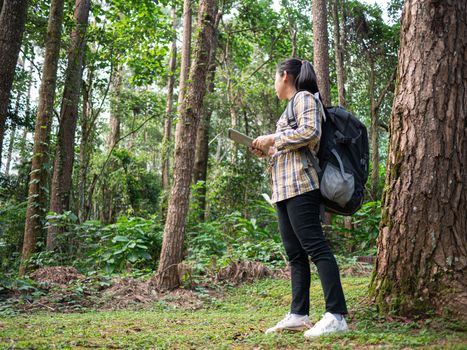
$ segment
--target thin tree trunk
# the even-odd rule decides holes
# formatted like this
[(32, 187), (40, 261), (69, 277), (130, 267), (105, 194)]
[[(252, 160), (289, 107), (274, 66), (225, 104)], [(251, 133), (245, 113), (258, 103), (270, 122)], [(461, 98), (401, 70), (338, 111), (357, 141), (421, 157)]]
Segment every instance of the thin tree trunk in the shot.
[(174, 76), (176, 69), (176, 62), (177, 50), (176, 43), (177, 39), (176, 30), (176, 10), (175, 6), (172, 10), (173, 24), (173, 28), (174, 32), (170, 56), (169, 73), (167, 87), (166, 110), (166, 118), (164, 128), (164, 136), (162, 146), (162, 181), (163, 189), (167, 191), (170, 186), (169, 174), (170, 172), (170, 146), (172, 135), (172, 120), (173, 94), (175, 78)]
[[(29, 67), (29, 76), (27, 88), (26, 102), (25, 105), (26, 124), (28, 124), (29, 123), (31, 111), (30, 106), (31, 93), (32, 83), (32, 72), (33, 68), (32, 63)], [(26, 156), (27, 158), (26, 149), (27, 137), (28, 131), (28, 127), (24, 126), (19, 148), (20, 148), (20, 162), (21, 164), (25, 162), (26, 162)], [(44, 61), (44, 66), (45, 66), (45, 62)], [(44, 68), (45, 71), (45, 67)]]
[(121, 95), (123, 76), (123, 66), (119, 65), (116, 70), (115, 74), (112, 80), (112, 90), (113, 94), (111, 101), (111, 111), (109, 119), (109, 126), (110, 132), (108, 136), (107, 143), (107, 148), (109, 151), (114, 148), (116, 144), (120, 137), (121, 110)]
[(369, 80), (369, 91), (370, 107), (371, 127), (370, 131), (371, 137), (371, 156), (372, 160), (371, 179), (371, 187), (370, 191), (372, 199), (376, 201), (377, 197), (379, 178), (379, 136), (378, 132), (379, 132), (378, 122), (379, 116), (376, 109), (375, 92), (375, 76), (374, 65), (370, 58), (370, 61), (367, 63), (370, 65)]
[[(50, 9), (45, 47), (45, 53), (42, 77), (39, 93), (39, 103), (37, 113), (35, 128), (33, 151), (29, 185), (28, 192), (28, 206), (27, 206), (22, 259), (19, 273), (21, 276), (25, 273), (26, 267), (25, 262), (35, 250), (36, 240), (43, 228), (43, 224), (47, 210), (46, 204), (47, 200), (48, 177), (47, 170), (45, 166), (48, 161), (50, 132), (52, 122), (55, 91), (60, 45), (60, 39), (62, 27), (64, 2), (63, 0), (53, 0)], [(28, 89), (27, 113), (29, 113), (30, 92), (31, 82), (29, 82)]]
[(187, 94), (181, 106), (180, 120), (177, 124), (176, 133), (176, 142), (174, 172), (174, 181), (169, 202), (158, 271), (154, 278), (155, 285), (161, 289), (170, 289), (178, 287), (180, 283), (177, 266), (183, 260), (183, 249), (185, 222), (189, 203), (190, 187), (193, 168), (197, 127), (198, 127), (204, 95), (206, 90), (206, 79), (212, 42), (214, 35), (214, 25), (216, 9), (216, 0), (200, 0), (198, 26), (199, 31), (194, 49), (194, 57), (190, 72), (190, 81), (188, 85)]
[[(345, 108), (346, 104), (345, 99), (345, 84), (344, 61), (344, 52), (341, 40), (340, 27), (338, 10), (339, 0), (332, 0), (332, 11), (334, 34), (334, 44), (336, 63), (337, 84), (338, 90), (338, 100), (339, 105)], [(346, 1), (342, 0), (340, 1)]]
[[(237, 108), (239, 108), (235, 105), (236, 99), (235, 93), (233, 90), (231, 77), (228, 78), (227, 86), (228, 100), (229, 108), (231, 119), (231, 128), (234, 129), (238, 129), (238, 119)], [(231, 162), (236, 165), (238, 154), (238, 145), (235, 141), (231, 141), (231, 145), (232, 149), (231, 154)]]
[(188, 78), (190, 70), (191, 43), (192, 21), (192, 15), (191, 0), (184, 0), (183, 27), (182, 49), (181, 58), (181, 66), (179, 86), (178, 105), (178, 114), (181, 115), (183, 111), (181, 109), (182, 104), (183, 104), (187, 86), (186, 82)]
[(314, 0), (312, 3), (313, 25), (314, 53), (314, 67), (316, 72), (319, 90), (323, 103), (327, 106), (331, 105), (330, 96), (329, 65), (328, 41), (327, 20), (326, 0)]
[(78, 198), (79, 198), (78, 216), (80, 222), (84, 222), (87, 218), (86, 201), (87, 176), (88, 172), (92, 146), (91, 143), (91, 137), (94, 125), (92, 118), (92, 88), (94, 72), (93, 71), (93, 67), (88, 67), (86, 82), (83, 82), (83, 100), (81, 122), (81, 134), (79, 160), (80, 158), (79, 167)]
[(3, 144), (10, 94), (14, 78), (16, 66), (22, 41), (22, 35), (24, 31), (28, 4), (28, 0), (6, 0), (3, 5), (0, 15), (0, 171), (1, 165)]
[(466, 218), (467, 198), (467, 152), (466, 117), (467, 95), (465, 91), (465, 74), (467, 67), (464, 55), (467, 49), (467, 3), (462, 0), (448, 2), (438, 1), (406, 0), (402, 17), (396, 94), (391, 115), (389, 148), (385, 189), (383, 194), (382, 217), (377, 245), (378, 250), (376, 264), (370, 284), (370, 295), (381, 312), (394, 312), (404, 316), (435, 311), (453, 318), (457, 314), (463, 319), (467, 313), (467, 222)]
[[(9, 144), (5, 169), (5, 174), (9, 176), (10, 167), (11, 163), (14, 144), (16, 136), (17, 123), (14, 120), (11, 127)], [(15, 110), (14, 114), (16, 119), (17, 118), (18, 118), (20, 103), (21, 95), (20, 91), (18, 91), (16, 99)], [(24, 68), (24, 59), (23, 61), (23, 70)]]
[[(60, 214), (69, 209), (69, 205), (72, 181), (72, 174), (74, 155), (75, 134), (78, 114), (78, 107), (82, 74), (84, 50), (85, 50), (85, 39), (88, 23), (88, 19), (90, 7), (90, 0), (76, 0), (74, 15), (74, 21), (76, 25), (71, 34), (71, 46), (68, 55), (68, 64), (65, 81), (60, 116), (60, 123), (55, 156), (51, 190), (50, 211)], [(46, 250), (53, 250), (56, 244), (55, 242), (56, 236), (59, 232), (58, 227), (50, 226), (48, 230)]]

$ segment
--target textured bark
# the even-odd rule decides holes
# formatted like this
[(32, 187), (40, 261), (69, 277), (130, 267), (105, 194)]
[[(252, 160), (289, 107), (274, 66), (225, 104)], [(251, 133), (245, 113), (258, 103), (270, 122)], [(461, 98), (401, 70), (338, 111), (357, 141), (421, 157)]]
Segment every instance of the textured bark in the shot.
[(170, 186), (169, 174), (170, 172), (170, 145), (172, 137), (172, 122), (173, 94), (175, 78), (174, 76), (176, 69), (176, 62), (177, 50), (176, 43), (177, 39), (176, 30), (176, 10), (174, 6), (172, 10), (173, 26), (174, 33), (170, 55), (169, 74), (167, 85), (166, 112), (164, 131), (164, 135), (162, 147), (162, 184), (164, 190), (168, 190)]
[[(45, 166), (49, 159), (49, 147), (50, 133), (52, 121), (55, 92), (60, 45), (60, 39), (62, 27), (64, 2), (63, 0), (53, 0), (51, 4), (48, 22), (44, 61), (41, 84), (39, 91), (39, 102), (37, 111), (30, 178), (28, 192), (28, 206), (27, 206), (23, 248), (22, 255), (22, 262), (20, 268), (20, 276), (25, 273), (26, 267), (25, 262), (35, 250), (36, 240), (44, 226), (45, 217), (47, 210), (46, 204), (47, 200), (48, 177), (47, 170)], [(29, 82), (28, 91), (27, 109), (29, 109), (29, 98), (31, 85)]]
[(161, 289), (171, 289), (179, 286), (178, 264), (182, 261), (185, 223), (189, 203), (190, 187), (193, 168), (197, 127), (199, 123), (203, 99), (206, 89), (206, 79), (210, 54), (214, 32), (214, 24), (216, 9), (216, 0), (200, 0), (199, 14), (197, 27), (199, 31), (194, 49), (193, 62), (191, 68), (186, 98), (184, 98), (180, 109), (181, 113), (176, 130), (176, 142), (174, 172), (174, 181), (169, 202), (158, 271), (154, 278), (156, 286)]
[[(66, 74), (60, 114), (60, 122), (56, 148), (51, 190), (50, 207), (50, 211), (61, 213), (69, 209), (69, 205), (72, 180), (72, 174), (74, 155), (75, 134), (78, 114), (78, 107), (80, 92), (85, 44), (85, 38), (87, 30), (90, 5), (90, 0), (76, 0), (74, 14), (74, 20), (75, 26), (71, 34), (71, 45), (68, 55), (68, 64)], [(55, 238), (59, 231), (58, 227), (52, 226), (48, 228), (47, 243), (47, 250), (53, 250), (55, 247)]]
[(327, 20), (326, 0), (314, 0), (312, 3), (313, 27), (314, 51), (314, 66), (317, 77), (318, 85), (320, 93), (323, 103), (327, 106), (331, 105), (330, 96), (329, 65), (328, 41)]
[[(198, 127), (193, 175), (193, 182), (196, 183), (201, 180), (204, 184), (199, 190), (197, 194), (197, 199), (199, 202), (200, 220), (204, 221), (205, 217), (206, 201), (206, 189), (207, 173), (209, 154), (209, 133), (212, 110), (206, 107), (205, 106), (203, 113), (203, 117), (200, 122)], [(209, 66), (208, 79), (209, 83), (208, 88), (208, 93), (212, 93), (215, 87), (214, 80), (217, 66), (215, 60), (215, 56), (218, 43), (218, 26), (222, 16), (222, 9), (220, 9), (216, 16), (214, 27), (215, 31), (212, 44), (209, 61)]]
[(385, 190), (383, 194), (382, 217), (377, 245), (378, 251), (376, 264), (370, 286), (370, 292), (373, 300), (381, 311), (394, 311), (403, 315), (433, 311), (441, 313), (457, 313), (464, 318), (467, 313), (467, 222), (466, 218), (467, 196), (467, 137), (466, 133), (467, 113), (467, 96), (465, 83), (467, 75), (467, 4), (464, 0), (450, 1), (436, 1), (406, 0), (402, 17), (396, 94), (391, 117), (389, 150)]
[[(345, 93), (345, 81), (344, 58), (344, 53), (343, 44), (341, 40), (341, 30), (339, 22), (339, 16), (338, 12), (339, 0), (334, 0), (332, 0), (332, 11), (334, 34), (334, 45), (336, 64), (337, 83), (338, 91), (338, 104), (343, 107), (346, 108)], [(340, 0), (342, 3), (343, 7), (345, 0)]]
[(9, 103), (10, 94), (15, 73), (15, 69), (17, 62), (26, 20), (26, 15), (28, 4), (28, 0), (6, 0), (2, 8), (0, 15), (0, 171), (1, 169), (1, 164), (3, 145), (3, 141)]

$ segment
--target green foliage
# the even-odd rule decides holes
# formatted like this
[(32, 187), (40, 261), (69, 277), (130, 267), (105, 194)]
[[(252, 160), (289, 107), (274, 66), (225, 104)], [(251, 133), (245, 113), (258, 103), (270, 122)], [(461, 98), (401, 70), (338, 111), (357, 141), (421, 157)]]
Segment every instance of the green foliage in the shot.
[(4, 271), (16, 269), (19, 267), (19, 258), (22, 246), (25, 218), (27, 203), (23, 201), (19, 203), (13, 200), (3, 201), (0, 195), (0, 270)]
[(333, 216), (333, 222), (331, 228), (331, 234), (329, 238), (333, 244), (336, 253), (347, 255), (351, 254), (372, 255), (376, 255), (376, 241), (379, 231), (379, 225), (381, 218), (381, 201), (366, 202), (359, 211), (352, 216), (352, 229), (345, 229), (342, 216)]
[(218, 220), (198, 223), (190, 228), (187, 233), (188, 260), (196, 269), (203, 270), (209, 266), (223, 267), (233, 261), (244, 260), (252, 260), (261, 262), (269, 266), (283, 265), (285, 261), (285, 253), (277, 229), (277, 220), (275, 209), (268, 203), (263, 200), (254, 202), (251, 206), (255, 213), (256, 217), (244, 217), (239, 211), (235, 211)]
[(138, 217), (120, 217), (115, 224), (103, 225), (98, 221), (87, 221), (81, 224), (77, 223), (77, 217), (72, 212), (68, 211), (63, 214), (50, 213), (47, 217), (49, 221), (48, 226), (53, 225), (58, 227), (62, 230), (56, 239), (57, 248), (52, 252), (43, 250), (43, 243), (38, 242), (38, 251), (31, 256), (30, 263), (32, 267), (63, 265), (75, 266), (79, 270), (93, 271), (102, 269), (107, 273), (123, 272), (124, 269), (132, 270), (155, 269), (158, 263), (162, 241), (162, 227), (156, 223), (155, 218), (145, 219)]
[(106, 272), (121, 272), (123, 269), (131, 267), (138, 269), (150, 268), (155, 269), (158, 263), (162, 241), (162, 228), (155, 222), (154, 218), (149, 220), (136, 217), (128, 218), (123, 216), (114, 224), (108, 225), (100, 229), (98, 235), (88, 236), (87, 240), (90, 245), (90, 249), (88, 256), (93, 260), (97, 267), (103, 267)]

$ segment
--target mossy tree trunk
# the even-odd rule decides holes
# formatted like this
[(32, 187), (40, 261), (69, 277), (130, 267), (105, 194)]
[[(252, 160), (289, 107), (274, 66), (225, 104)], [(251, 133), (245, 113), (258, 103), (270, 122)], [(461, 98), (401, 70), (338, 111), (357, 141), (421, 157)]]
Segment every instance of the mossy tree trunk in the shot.
[(377, 245), (378, 251), (376, 264), (370, 286), (370, 295), (382, 312), (393, 311), (403, 315), (435, 311), (442, 314), (449, 311), (466, 316), (467, 306), (467, 221), (466, 217), (467, 199), (467, 157), (466, 116), (467, 96), (465, 88), (467, 40), (467, 4), (464, 0), (450, 1), (438, 1), (406, 0), (402, 17), (396, 94), (391, 118), (389, 151), (385, 189), (383, 194), (382, 219)]

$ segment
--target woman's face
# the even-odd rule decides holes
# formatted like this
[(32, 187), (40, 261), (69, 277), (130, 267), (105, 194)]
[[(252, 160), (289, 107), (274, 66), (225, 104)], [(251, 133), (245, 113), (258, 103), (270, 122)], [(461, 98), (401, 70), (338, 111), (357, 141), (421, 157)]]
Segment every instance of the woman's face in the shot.
[(280, 100), (283, 100), (287, 98), (287, 94), (289, 78), (287, 71), (284, 71), (282, 77), (280, 75), (278, 71), (276, 71), (275, 80), (275, 86), (276, 94)]

